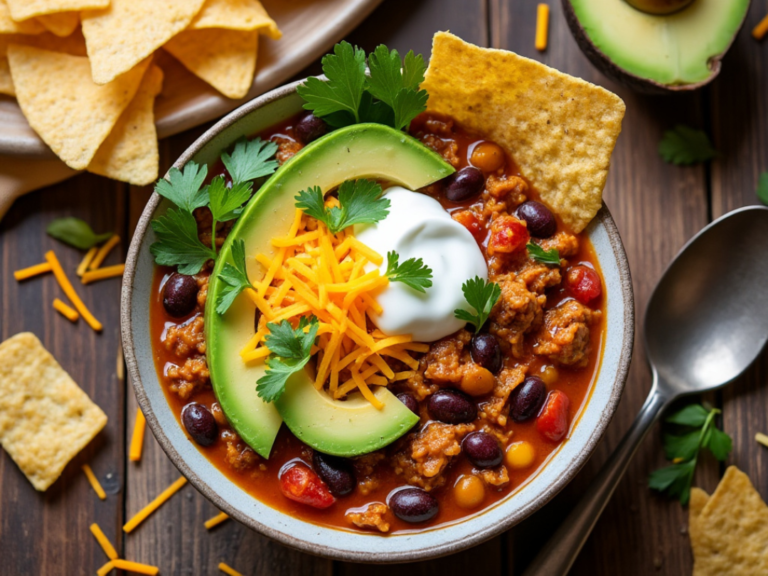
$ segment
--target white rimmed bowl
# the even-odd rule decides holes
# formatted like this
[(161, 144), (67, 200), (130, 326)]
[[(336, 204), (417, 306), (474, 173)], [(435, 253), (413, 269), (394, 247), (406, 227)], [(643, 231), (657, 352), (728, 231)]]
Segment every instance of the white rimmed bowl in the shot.
[[(154, 265), (148, 246), (155, 240), (150, 223), (162, 200), (154, 193), (142, 214), (128, 252), (121, 299), (122, 338), (128, 368), (138, 401), (155, 436), (172, 461), (194, 486), (219, 508), (245, 525), (284, 544), (302, 551), (345, 561), (385, 563), (421, 560), (457, 552), (485, 541), (523, 520), (553, 498), (578, 472), (596, 447), (616, 409), (626, 380), (633, 348), (634, 308), (631, 278), (625, 252), (615, 224), (605, 204), (587, 230), (601, 266), (605, 285), (607, 319), (604, 349), (598, 378), (570, 436), (552, 455), (546, 464), (525, 483), (499, 502), (463, 520), (414, 532), (386, 536), (328, 528), (294, 518), (263, 503), (247, 493), (224, 475), (189, 441), (170, 408), (157, 376), (151, 344), (149, 311)], [(295, 91), (298, 82), (274, 90), (251, 101), (229, 114), (198, 139), (173, 165), (180, 169), (188, 161), (211, 164), (240, 137), (253, 135), (301, 111), (301, 101)]]

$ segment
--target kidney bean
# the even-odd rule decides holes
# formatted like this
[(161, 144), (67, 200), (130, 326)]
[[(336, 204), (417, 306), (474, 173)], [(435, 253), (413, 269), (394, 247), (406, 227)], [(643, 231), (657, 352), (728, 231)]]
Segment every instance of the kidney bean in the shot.
[(569, 421), (568, 412), (570, 404), (570, 400), (565, 393), (559, 390), (554, 390), (548, 396), (546, 402), (537, 419), (536, 424), (538, 430), (542, 436), (553, 442), (558, 442), (568, 433)]
[(193, 311), (197, 303), (198, 286), (194, 277), (177, 273), (173, 273), (168, 279), (165, 284), (163, 294), (163, 304), (165, 309), (168, 314), (176, 318), (185, 316)]
[(181, 414), (182, 418), (182, 422), (186, 430), (196, 443), (202, 446), (209, 446), (213, 444), (218, 436), (218, 425), (213, 415), (209, 409), (203, 405), (196, 403), (190, 403), (184, 407)]
[(477, 408), (475, 402), (466, 394), (454, 389), (442, 389), (429, 396), (427, 403), (427, 407), (431, 416), (437, 420), (450, 424), (454, 424), (467, 423), (473, 421), (477, 416)]
[(494, 374), (498, 373), (502, 365), (502, 353), (501, 348), (496, 337), (488, 333), (481, 333), (474, 335), (471, 341), (471, 356), (473, 361), (477, 364), (485, 368)]
[(424, 522), (433, 518), (439, 512), (439, 506), (437, 501), (434, 496), (419, 488), (404, 488), (390, 495), (388, 503), (394, 514), (400, 519), (406, 522), (413, 523), (417, 523)]
[(303, 463), (294, 463), (281, 471), (279, 479), (281, 491), (288, 499), (320, 509), (328, 508), (336, 501), (327, 487), (316, 473)]
[(294, 127), (294, 134), (299, 141), (304, 144), (307, 144), (326, 134), (328, 130), (328, 125), (320, 118), (311, 113), (307, 113)]
[(472, 464), (479, 468), (492, 468), (499, 465), (503, 459), (503, 453), (496, 438), (490, 434), (480, 431), (469, 433), (462, 442), (462, 449)]
[(541, 378), (534, 376), (527, 376), (523, 382), (514, 389), (510, 395), (510, 416), (517, 422), (524, 422), (534, 417), (539, 411), (545, 399), (546, 393), (546, 386)]
[(468, 166), (449, 176), (446, 184), (445, 193), (448, 199), (454, 202), (462, 202), (480, 194), (484, 187), (485, 180), (481, 171), (474, 167)]
[(396, 395), (397, 398), (410, 410), (417, 415), (419, 415), (418, 404), (417, 400), (410, 394), (404, 392)]
[(517, 208), (516, 216), (527, 223), (528, 231), (532, 236), (540, 238), (549, 238), (556, 232), (557, 224), (555, 217), (549, 209), (541, 203), (534, 201), (526, 201)]
[(315, 451), (313, 457), (313, 466), (314, 470), (325, 483), (333, 495), (339, 497), (348, 495), (354, 490), (356, 483), (354, 470), (349, 461), (343, 458), (328, 455)]

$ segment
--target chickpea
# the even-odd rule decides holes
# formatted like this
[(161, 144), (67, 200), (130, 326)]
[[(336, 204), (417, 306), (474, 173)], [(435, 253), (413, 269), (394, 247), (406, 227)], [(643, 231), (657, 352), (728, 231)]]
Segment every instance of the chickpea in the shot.
[(492, 373), (488, 370), (472, 362), (466, 365), (460, 384), (461, 390), (472, 396), (481, 396), (489, 393), (493, 390), (495, 383), (495, 379)]
[(491, 142), (482, 142), (475, 146), (472, 152), (470, 160), (471, 164), (486, 173), (494, 172), (503, 166), (505, 162), (505, 158), (503, 150), (497, 145)]
[(549, 387), (556, 382), (559, 376), (559, 373), (556, 367), (552, 365), (546, 365), (541, 367), (539, 376)]
[(532, 465), (535, 458), (535, 451), (532, 445), (526, 441), (519, 441), (511, 444), (508, 448), (506, 454), (506, 463), (510, 468), (517, 469), (523, 469)]
[(458, 506), (467, 509), (472, 509), (478, 507), (483, 501), (485, 497), (485, 487), (483, 482), (477, 477), (473, 475), (462, 475), (458, 480), (454, 486), (454, 498)]

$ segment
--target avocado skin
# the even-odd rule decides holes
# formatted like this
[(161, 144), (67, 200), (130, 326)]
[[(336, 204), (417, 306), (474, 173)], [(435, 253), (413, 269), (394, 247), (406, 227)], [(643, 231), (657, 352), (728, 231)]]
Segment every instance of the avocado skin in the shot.
[(747, 11), (732, 37), (731, 42), (721, 54), (711, 59), (711, 75), (706, 79), (697, 83), (674, 85), (667, 85), (648, 79), (637, 76), (619, 67), (605, 54), (594, 45), (584, 30), (575, 13), (570, 0), (561, 0), (564, 13), (571, 32), (580, 48), (594, 66), (610, 79), (636, 92), (645, 94), (660, 95), (679, 93), (687, 93), (705, 86), (711, 82), (719, 75), (722, 64), (722, 59), (730, 48), (746, 20)]

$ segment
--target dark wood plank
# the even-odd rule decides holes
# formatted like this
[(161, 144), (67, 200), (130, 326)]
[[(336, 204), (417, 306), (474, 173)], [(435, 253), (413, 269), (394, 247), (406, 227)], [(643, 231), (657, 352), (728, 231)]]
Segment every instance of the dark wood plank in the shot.
[[(60, 479), (44, 493), (36, 492), (6, 453), (0, 453), (0, 544), (3, 574), (39, 574), (56, 575), (91, 574), (107, 560), (88, 528), (95, 521), (117, 546), (122, 522), (124, 465), (123, 420), (124, 385), (117, 373), (119, 341), (119, 279), (112, 279), (86, 286), (76, 283), (75, 288), (91, 311), (105, 326), (102, 334), (95, 334), (82, 319), (74, 325), (53, 310), (52, 301), (56, 296), (66, 300), (51, 274), (18, 284), (12, 276), (13, 270), (44, 261), (44, 252), (54, 248), (71, 280), (76, 280), (75, 269), (83, 254), (48, 237), (44, 229), (55, 217), (74, 216), (87, 220), (98, 231), (122, 230), (125, 187), (96, 176), (82, 175), (66, 182), (28, 195), (18, 200), (0, 223), (0, 250), (2, 266), (0, 281), (0, 323), (3, 340), (19, 332), (34, 332), (84, 391), (105, 411), (109, 419), (105, 430), (68, 465)], [(109, 494), (104, 502), (95, 495), (80, 468), (85, 463), (90, 465)], [(115, 250), (108, 263), (121, 262), (120, 250)]]
[[(680, 169), (663, 163), (655, 151), (663, 130), (680, 121), (700, 127), (704, 116), (701, 95), (665, 98), (636, 95), (610, 82), (585, 59), (567, 28), (559, 2), (551, 5), (550, 42), (547, 52), (539, 53), (534, 49), (536, 3), (491, 0), (492, 46), (512, 50), (612, 90), (625, 100), (628, 110), (614, 155), (604, 196), (619, 227), (628, 254), (634, 282), (638, 330), (631, 373), (620, 405), (603, 441), (583, 470), (564, 491), (540, 512), (511, 531), (511, 566), (519, 574), (574, 504), (626, 430), (642, 404), (650, 387), (650, 375), (644, 359), (641, 334), (644, 309), (651, 291), (666, 265), (685, 241), (707, 222), (707, 199), (704, 167)], [(686, 513), (679, 505), (651, 494), (646, 485), (648, 472), (665, 464), (657, 428), (644, 443), (572, 570), (573, 574), (639, 575), (652, 573), (685, 574), (691, 571), (689, 546), (683, 530), (686, 524)], [(712, 463), (699, 473), (706, 486), (715, 480), (717, 469)]]

